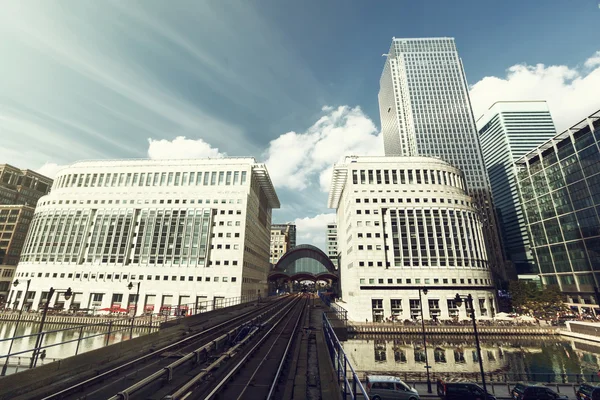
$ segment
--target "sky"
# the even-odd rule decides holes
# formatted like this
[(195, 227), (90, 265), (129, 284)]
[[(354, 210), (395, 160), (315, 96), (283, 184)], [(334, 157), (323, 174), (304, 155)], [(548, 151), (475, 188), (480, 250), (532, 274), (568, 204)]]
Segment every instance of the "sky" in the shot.
[(327, 209), (327, 196), (332, 166), (346, 155), (383, 155), (377, 96), (382, 68), (392, 37), (454, 37), (465, 68), (476, 119), (494, 102), (502, 100), (547, 100), (558, 131), (564, 130), (600, 107), (600, 2), (596, 0), (505, 0), (501, 1), (367, 0), (248, 0), (106, 1), (0, 0), (0, 161), (53, 176), (63, 165), (85, 159), (251, 156), (266, 164), (283, 206), (273, 214), (273, 222), (295, 222), (298, 227), (298, 243), (311, 243), (323, 248), (326, 223), (334, 221), (334, 210)]

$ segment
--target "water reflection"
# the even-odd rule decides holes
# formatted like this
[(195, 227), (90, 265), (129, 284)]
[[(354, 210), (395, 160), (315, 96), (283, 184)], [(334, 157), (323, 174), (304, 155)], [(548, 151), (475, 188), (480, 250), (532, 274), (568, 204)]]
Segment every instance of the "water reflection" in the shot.
[[(481, 340), (483, 364), (486, 372), (521, 376), (531, 379), (535, 375), (539, 375), (539, 380), (562, 380), (564, 374), (586, 374), (586, 379), (591, 379), (588, 375), (595, 376), (600, 367), (600, 345), (576, 340), (567, 340), (545, 337), (534, 339), (485, 339)], [(374, 373), (392, 373), (425, 372), (425, 350), (419, 338), (403, 335), (404, 339), (398, 339), (393, 336), (378, 336), (377, 339), (364, 337), (348, 340), (343, 345), (356, 371)], [(479, 372), (478, 356), (474, 342), (460, 338), (439, 337), (428, 339), (427, 354), (432, 372), (438, 374), (450, 374), (457, 373), (467, 374)]]
[[(108, 327), (92, 327), (83, 329), (83, 339), (80, 344), (78, 352), (81, 353), (105, 346), (107, 338)], [(46, 348), (46, 359), (65, 358), (74, 355), (77, 348), (77, 339), (73, 342)], [(63, 342), (79, 338), (80, 329), (69, 329), (71, 330), (45, 334), (43, 345), (48, 345), (56, 343)], [(13, 354), (22, 351), (30, 350), (35, 347), (36, 337), (34, 336), (15, 340), (11, 352)], [(124, 329), (117, 332), (113, 331), (108, 336), (108, 344), (119, 343), (123, 340), (129, 340), (129, 328), (119, 327), (114, 330)], [(21, 322), (15, 336), (23, 336), (37, 333), (39, 326), (37, 323), (25, 323)], [(12, 337), (15, 329), (15, 322), (2, 322), (0, 325), (0, 339), (3, 339)], [(73, 327), (72, 325), (54, 324), (46, 324), (43, 330), (50, 331)], [(11, 341), (7, 341), (0, 342), (0, 355), (6, 355)], [(148, 329), (138, 328), (133, 331), (134, 338), (148, 333)], [(31, 351), (15, 356), (26, 358), (31, 356)], [(89, 337), (103, 332), (105, 334), (94, 337)], [(4, 364), (4, 358), (1, 358), (0, 364)]]

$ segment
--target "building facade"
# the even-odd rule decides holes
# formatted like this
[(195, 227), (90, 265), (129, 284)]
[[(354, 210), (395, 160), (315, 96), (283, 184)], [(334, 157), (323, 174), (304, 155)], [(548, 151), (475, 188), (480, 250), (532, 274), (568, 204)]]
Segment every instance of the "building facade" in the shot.
[(271, 227), (270, 259), (271, 264), (275, 265), (284, 254), (295, 246), (296, 228), (295, 224), (287, 223), (289, 224), (273, 224)]
[(35, 208), (23, 205), (0, 205), (0, 305), (4, 305), (7, 307), (12, 307), (12, 301), (19, 299), (8, 299), (9, 288), (14, 276), (27, 233)]
[(23, 170), (7, 164), (2, 164), (0, 167), (0, 204), (9, 205), (26, 205), (35, 207), (39, 198), (47, 194), (50, 190), (53, 180), (33, 171), (27, 169)]
[[(79, 162), (59, 171), (50, 194), (40, 199), (29, 230), (16, 275), (21, 280), (31, 279), (30, 291), (25, 296), (26, 308), (37, 309), (44, 304), (50, 287), (65, 289), (70, 287), (74, 294), (68, 302), (60, 294), (51, 299), (50, 306), (78, 309), (137, 308), (138, 312), (156, 312), (164, 308), (245, 295), (253, 296), (266, 293), (269, 264), (269, 242), (272, 208), (279, 208), (279, 202), (265, 166), (250, 158), (224, 158), (189, 160), (124, 160)], [(136, 299), (126, 286), (140, 282), (140, 297)]]
[(514, 264), (517, 274), (522, 278), (539, 275), (539, 271), (535, 263), (531, 250), (527, 228), (520, 204), (514, 168), (514, 162), (557, 134), (546, 101), (503, 101), (494, 103), (477, 121), (481, 146), (491, 186), (493, 198), (500, 224), (503, 245), (508, 259)]
[(598, 304), (594, 289), (600, 286), (600, 110), (582, 121), (556, 136), (524, 156), (516, 162), (518, 185), (535, 259), (539, 267), (543, 284), (559, 286), (572, 307), (584, 311), (589, 311)]
[(39, 198), (49, 193), (53, 180), (31, 170), (23, 170), (7, 164), (1, 164), (0, 169), (0, 307), (13, 305), (7, 304), (10, 284), (13, 279), (25, 236), (27, 232), (34, 208)]
[(397, 320), (413, 319), (420, 316), (419, 289), (428, 289), (427, 294), (422, 292), (424, 318), (466, 318), (464, 307), (459, 310), (453, 300), (456, 294), (473, 295), (476, 315), (494, 316), (496, 308), (495, 292), (488, 265), (481, 221), (472, 198), (467, 194), (464, 174), (458, 169), (439, 159), (426, 157), (347, 157), (344, 163), (335, 164), (328, 203), (329, 207), (337, 209), (338, 249), (340, 256), (339, 272), (341, 279), (341, 305), (348, 310), (349, 319), (360, 321), (381, 321), (390, 318)]
[(438, 157), (463, 171), (468, 189), (482, 215), (487, 252), (494, 277), (498, 284), (506, 281), (510, 275), (506, 265), (491, 196), (491, 192), (470, 103), (468, 88), (462, 63), (453, 38), (425, 38), (405, 39), (393, 38), (380, 81), (379, 102), (382, 131), (386, 156), (427, 156)]
[(334, 223), (327, 224), (326, 237), (326, 246), (327, 254), (329, 258), (332, 262), (336, 269), (338, 268), (338, 253), (337, 230), (337, 225), (338, 224)]

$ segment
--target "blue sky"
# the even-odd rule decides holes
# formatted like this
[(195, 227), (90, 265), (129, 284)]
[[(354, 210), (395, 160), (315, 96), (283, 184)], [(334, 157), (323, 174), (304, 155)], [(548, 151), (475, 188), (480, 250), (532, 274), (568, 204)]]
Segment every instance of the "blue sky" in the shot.
[(172, 158), (224, 155), (251, 155), (267, 163), (283, 205), (274, 215), (277, 222), (297, 220), (300, 240), (322, 245), (325, 224), (334, 212), (326, 208), (329, 167), (346, 154), (381, 154), (377, 100), (378, 82), (391, 37), (455, 36), (472, 90), (472, 101), (477, 114), (497, 100), (547, 99), (559, 130), (600, 106), (597, 94), (600, 88), (600, 8), (597, 0), (557, 1), (350, 1), (346, 0), (144, 1), (32, 1), (3, 1), (0, 17), (0, 161), (52, 175), (61, 166), (80, 159), (135, 157)]

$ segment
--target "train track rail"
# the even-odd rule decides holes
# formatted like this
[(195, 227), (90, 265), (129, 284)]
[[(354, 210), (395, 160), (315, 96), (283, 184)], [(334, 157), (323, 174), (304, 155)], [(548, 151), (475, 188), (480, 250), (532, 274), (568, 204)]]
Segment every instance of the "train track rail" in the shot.
[[(261, 333), (249, 343), (240, 343), (244, 348), (243, 352), (236, 348), (232, 348), (177, 389), (160, 398), (166, 400), (219, 399), (277, 399), (283, 391), (280, 383), (285, 364), (289, 361), (294, 343), (306, 310), (307, 298), (299, 298), (294, 307), (281, 318), (273, 318), (265, 323)], [(231, 357), (234, 353), (238, 357)]]
[[(207, 329), (191, 334), (187, 337), (165, 346), (141, 357), (136, 358), (116, 367), (50, 394), (46, 394), (43, 400), (73, 399), (104, 400), (117, 393), (125, 393), (119, 397), (113, 398), (132, 398), (126, 390), (143, 382), (147, 383), (139, 388), (147, 389), (152, 387), (152, 383), (162, 386), (164, 381), (170, 382), (177, 371), (197, 365), (210, 359), (212, 353), (220, 351), (236, 335), (245, 330), (250, 330), (252, 326), (262, 323), (276, 312), (286, 309), (297, 301), (293, 297), (279, 301), (274, 301), (259, 308), (253, 309)], [(157, 380), (149, 381), (148, 377), (155, 376), (160, 372), (161, 376)]]

